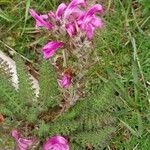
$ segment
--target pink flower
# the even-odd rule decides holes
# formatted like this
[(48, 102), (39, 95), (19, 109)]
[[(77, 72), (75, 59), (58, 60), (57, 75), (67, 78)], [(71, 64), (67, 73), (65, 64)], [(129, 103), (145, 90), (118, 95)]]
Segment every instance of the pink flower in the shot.
[(88, 39), (91, 40), (92, 39), (94, 34), (94, 30), (97, 28), (101, 28), (103, 25), (103, 24), (102, 20), (94, 15), (93, 16), (85, 18), (86, 17), (81, 18), (78, 22), (79, 28), (84, 31), (85, 31)]
[(44, 143), (43, 148), (42, 150), (69, 150), (69, 147), (68, 142), (64, 137), (57, 135), (59, 136), (54, 136), (50, 138)]
[(93, 6), (87, 11), (88, 12), (84, 14), (79, 18), (78, 23), (79, 26), (81, 30), (85, 31), (87, 36), (89, 40), (91, 40), (94, 34), (95, 27), (96, 28), (101, 28), (103, 25), (103, 23), (101, 19), (94, 14), (96, 13), (100, 13), (101, 15), (104, 11), (101, 5), (97, 4)]
[(44, 56), (45, 59), (47, 59), (53, 56), (57, 50), (58, 49), (62, 47), (63, 47), (64, 43), (63, 42), (59, 42), (53, 41), (52, 42), (48, 42), (42, 49)]
[(64, 12), (64, 11), (67, 7), (67, 5), (63, 3), (61, 3), (58, 7), (55, 14), (57, 19), (60, 19), (62, 16)]
[(20, 132), (19, 134), (17, 130), (13, 130), (12, 133), (12, 137), (15, 138), (17, 145), (17, 150), (26, 150), (33, 144), (34, 140), (32, 139), (33, 140), (29, 139), (31, 140), (23, 138), (22, 138), (20, 134)]
[(61, 87), (65, 88), (69, 88), (69, 87), (71, 83), (71, 76), (67, 75), (64, 75), (62, 79), (57, 81), (59, 82), (58, 83)]
[(45, 19), (48, 19), (48, 15), (39, 15), (32, 9), (29, 10), (29, 11), (31, 15), (36, 21), (36, 26), (35, 24), (36, 28), (42, 27), (42, 26), (49, 30), (52, 29), (52, 24), (48, 23), (50, 22), (45, 21)]
[(92, 6), (91, 6), (86, 15), (87, 16), (91, 16), (95, 14), (95, 13), (104, 14), (104, 10), (102, 6), (103, 5), (97, 4)]

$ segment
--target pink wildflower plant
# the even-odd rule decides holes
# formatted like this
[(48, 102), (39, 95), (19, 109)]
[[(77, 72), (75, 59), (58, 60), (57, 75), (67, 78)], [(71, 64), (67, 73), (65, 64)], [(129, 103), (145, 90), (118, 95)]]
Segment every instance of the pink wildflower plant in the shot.
[(42, 150), (69, 150), (69, 147), (68, 142), (64, 137), (57, 135), (58, 136), (54, 136), (50, 138), (44, 143), (43, 148)]
[[(68, 105), (63, 107), (68, 109), (76, 103), (76, 101), (80, 99), (84, 94), (83, 88), (86, 86), (85, 82), (88, 69), (91, 65), (97, 61), (91, 56), (93, 53), (93, 42), (90, 41), (93, 39), (95, 29), (102, 28), (103, 22), (99, 15), (103, 15), (104, 11), (103, 7), (99, 4), (93, 5), (88, 9), (86, 8), (87, 4), (86, 0), (72, 0), (69, 4), (61, 3), (55, 12), (50, 11), (46, 14), (39, 14), (31, 8), (29, 11), (31, 15), (35, 20), (35, 28), (38, 29), (41, 27), (46, 28), (48, 32), (52, 32), (55, 37), (55, 41), (50, 41), (41, 49), (45, 59), (48, 59), (54, 56), (57, 51), (61, 48), (66, 48), (63, 52), (63, 56), (61, 57), (60, 61), (53, 63), (55, 59), (51, 61), (55, 68), (57, 67), (57, 76), (62, 78), (58, 79), (58, 83), (61, 88), (68, 89), (72, 84), (74, 87), (73, 92), (68, 90), (63, 90), (63, 100), (68, 103), (62, 103), (65, 105)], [(57, 135), (48, 139), (43, 145), (43, 150), (69, 150), (68, 140), (61, 136)], [(35, 139), (27, 139), (22, 136), (17, 130), (13, 130), (11, 136), (16, 140), (17, 150), (26, 150), (30, 148), (35, 141)], [(71, 66), (73, 69), (73, 74), (75, 75), (65, 73), (63, 70), (68, 68)], [(60, 67), (59, 63), (63, 64)], [(78, 63), (76, 65), (75, 59)], [(75, 80), (72, 79), (75, 77)], [(78, 82), (75, 84), (73, 83)], [(61, 62), (64, 61), (64, 63)]]

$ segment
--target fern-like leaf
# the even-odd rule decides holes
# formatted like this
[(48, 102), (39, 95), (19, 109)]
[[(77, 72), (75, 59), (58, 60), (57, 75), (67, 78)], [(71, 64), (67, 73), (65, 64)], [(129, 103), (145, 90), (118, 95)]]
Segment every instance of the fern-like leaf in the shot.
[(11, 80), (11, 67), (10, 69), (6, 62), (4, 62), (1, 58), (0, 63), (0, 94), (1, 92), (0, 97), (0, 101), (1, 113), (3, 113), (5, 115), (11, 116), (16, 113), (16, 112), (21, 110), (20, 106), (16, 103), (17, 99), (17, 96), (18, 94), (16, 90), (12, 85)]
[(29, 80), (29, 75), (26, 68), (23, 60), (17, 55), (16, 55), (14, 59), (15, 59), (16, 63), (17, 72), (19, 83), (19, 91), (18, 89), (19, 97), (21, 102), (19, 103), (30, 104), (35, 98), (35, 96), (34, 91), (32, 87), (32, 83), (30, 79)]
[(40, 68), (40, 77), (39, 82), (40, 88), (39, 103), (41, 104), (44, 109), (56, 106), (58, 103), (58, 98), (59, 100), (58, 93), (59, 95), (58, 89), (57, 80), (55, 72), (53, 66), (47, 61), (43, 61)]
[(106, 127), (108, 128), (99, 131), (83, 132), (73, 135), (72, 137), (75, 141), (77, 143), (84, 149), (87, 148), (84, 146), (93, 145), (91, 146), (97, 150), (100, 150), (105, 147), (107, 143), (106, 144), (106, 140), (108, 143), (109, 138), (111, 135), (111, 133), (115, 131), (115, 128), (111, 127)]

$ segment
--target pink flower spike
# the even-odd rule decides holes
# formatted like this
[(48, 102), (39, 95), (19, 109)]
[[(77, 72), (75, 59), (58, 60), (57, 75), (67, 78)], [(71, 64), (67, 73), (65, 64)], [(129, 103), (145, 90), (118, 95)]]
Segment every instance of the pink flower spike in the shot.
[(19, 134), (17, 130), (13, 130), (12, 133), (12, 137), (15, 138), (17, 145), (17, 150), (28, 150), (29, 147), (33, 144), (34, 140), (32, 139), (33, 140), (29, 139), (31, 140), (23, 138), (22, 138), (20, 134), (20, 132)]
[(67, 7), (67, 5), (63, 3), (61, 3), (58, 7), (56, 11), (56, 18), (58, 19), (62, 17), (64, 11)]
[(103, 5), (97, 4), (95, 5), (93, 5), (88, 11), (86, 15), (87, 16), (91, 16), (95, 14), (95, 13), (104, 14), (104, 10), (102, 6)]
[(64, 75), (62, 79), (60, 80), (58, 80), (58, 84), (62, 87), (65, 88), (69, 88), (69, 87), (71, 83), (71, 77), (68, 75)]
[(74, 24), (72, 23), (67, 24), (65, 26), (66, 30), (70, 37), (74, 37), (72, 36), (76, 35), (76, 28)]
[(47, 43), (42, 49), (44, 56), (45, 59), (47, 59), (53, 56), (57, 50), (58, 49), (62, 47), (63, 47), (64, 43), (63, 42), (59, 42), (54, 41)]
[(69, 150), (69, 147), (68, 142), (64, 137), (57, 135), (58, 136), (54, 136), (50, 138), (44, 143), (43, 148), (42, 150)]
[(49, 17), (45, 15), (39, 15), (32, 9), (29, 10), (29, 11), (31, 15), (36, 21), (36, 28), (38, 28), (42, 26), (43, 26), (47, 29), (49, 30), (52, 29), (52, 24), (49, 23), (44, 20), (45, 19), (47, 19)]

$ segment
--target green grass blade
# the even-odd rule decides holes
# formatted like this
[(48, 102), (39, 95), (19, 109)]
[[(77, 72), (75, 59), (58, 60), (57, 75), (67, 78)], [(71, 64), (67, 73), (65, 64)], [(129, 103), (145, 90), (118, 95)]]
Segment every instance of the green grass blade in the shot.
[(0, 11), (0, 18), (1, 18), (9, 22), (13, 22), (13, 20), (6, 14), (1, 10)]
[(138, 131), (140, 136), (142, 136), (143, 132), (143, 125), (142, 118), (139, 112), (137, 112), (138, 124)]
[(28, 15), (30, 4), (30, 0), (26, 0), (26, 7), (25, 16), (25, 20), (23, 30), (21, 36), (24, 32), (25, 28), (28, 17)]
[(126, 123), (124, 121), (120, 120), (120, 121), (131, 133), (135, 136), (139, 137), (139, 135), (138, 131), (135, 130), (130, 126)]

